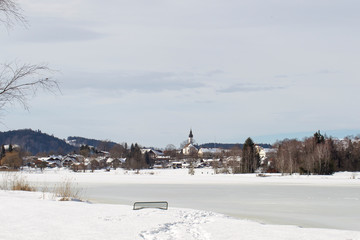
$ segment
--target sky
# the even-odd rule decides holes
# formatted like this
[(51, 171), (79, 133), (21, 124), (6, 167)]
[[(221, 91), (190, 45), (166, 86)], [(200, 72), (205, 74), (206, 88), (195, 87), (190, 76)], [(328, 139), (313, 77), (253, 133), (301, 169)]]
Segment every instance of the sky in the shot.
[(26, 111), (19, 105), (9, 105), (2, 111), (0, 131), (28, 128), (45, 132), (61, 138), (76, 136), (119, 142), (138, 143), (144, 146), (164, 147), (169, 144), (179, 145), (186, 139), (191, 128), (197, 143), (217, 142), (226, 143), (243, 143), (249, 136), (257, 142), (271, 143), (284, 138), (300, 138), (311, 135), (318, 130), (338, 138), (360, 134), (360, 112), (356, 106), (359, 101), (360, 31), (360, 2), (356, 0), (241, 0), (185, 0), (181, 1), (163, 0), (109, 0), (105, 1), (85, 0), (36, 0), (30, 1), (18, 0), (29, 23), (28, 28), (18, 25), (11, 29), (0, 26), (0, 62), (44, 63), (55, 70), (51, 76), (60, 82), (61, 92), (56, 94), (40, 91), (29, 99), (30, 110)]

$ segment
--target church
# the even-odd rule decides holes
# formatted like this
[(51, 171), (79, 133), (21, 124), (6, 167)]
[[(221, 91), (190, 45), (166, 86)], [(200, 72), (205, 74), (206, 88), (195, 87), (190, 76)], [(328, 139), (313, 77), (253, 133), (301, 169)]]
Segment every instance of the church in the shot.
[(198, 149), (193, 145), (194, 143), (192, 129), (190, 129), (189, 137), (188, 138), (188, 142), (184, 147), (182, 150), (182, 153), (185, 155), (197, 154), (198, 153)]

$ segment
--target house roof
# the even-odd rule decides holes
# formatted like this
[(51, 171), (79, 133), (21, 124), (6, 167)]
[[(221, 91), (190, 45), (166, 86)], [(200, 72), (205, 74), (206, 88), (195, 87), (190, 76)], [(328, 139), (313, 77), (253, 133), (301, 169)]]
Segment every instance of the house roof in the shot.
[(162, 152), (157, 150), (151, 149), (141, 149), (142, 154), (145, 154), (147, 152), (148, 153), (152, 153), (158, 156), (162, 156), (164, 154)]
[(204, 153), (221, 153), (222, 150), (219, 148), (200, 148), (199, 152)]

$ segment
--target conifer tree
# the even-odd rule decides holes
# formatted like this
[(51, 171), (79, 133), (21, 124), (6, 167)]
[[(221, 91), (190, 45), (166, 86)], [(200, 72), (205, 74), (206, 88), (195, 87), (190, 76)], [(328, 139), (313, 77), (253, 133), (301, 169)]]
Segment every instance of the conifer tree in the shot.
[(243, 173), (253, 173), (260, 165), (260, 159), (259, 155), (256, 150), (255, 145), (252, 139), (249, 137), (245, 142), (243, 146), (242, 154), (242, 158), (241, 162), (240, 171)]

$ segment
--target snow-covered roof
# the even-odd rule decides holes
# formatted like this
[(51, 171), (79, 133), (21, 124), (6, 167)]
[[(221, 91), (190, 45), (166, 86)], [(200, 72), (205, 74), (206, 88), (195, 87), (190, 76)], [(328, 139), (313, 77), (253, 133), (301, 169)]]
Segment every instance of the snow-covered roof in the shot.
[(160, 151), (149, 148), (147, 149), (141, 149), (141, 153), (143, 154), (151, 152), (158, 156), (161, 155), (162, 155), (164, 154)]
[(182, 162), (178, 161), (173, 161), (175, 162), (171, 162), (171, 164), (184, 164)]
[(274, 148), (263, 148), (263, 150), (267, 153), (274, 152), (278, 151)]
[(61, 161), (63, 157), (61, 156), (57, 156), (53, 155), (51, 156), (38, 158), (38, 160), (43, 161), (49, 162), (50, 160), (50, 162), (57, 161)]
[[(16, 144), (11, 144), (13, 149), (16, 148), (20, 148), (20, 146)], [(7, 152), (9, 149), (10, 145), (4, 145), (4, 148)]]
[(219, 159), (203, 159), (204, 162), (210, 162), (208, 163), (214, 162), (218, 162), (221, 160)]
[(220, 153), (223, 151), (219, 148), (200, 148), (199, 153), (214, 153), (212, 154), (216, 153)]

